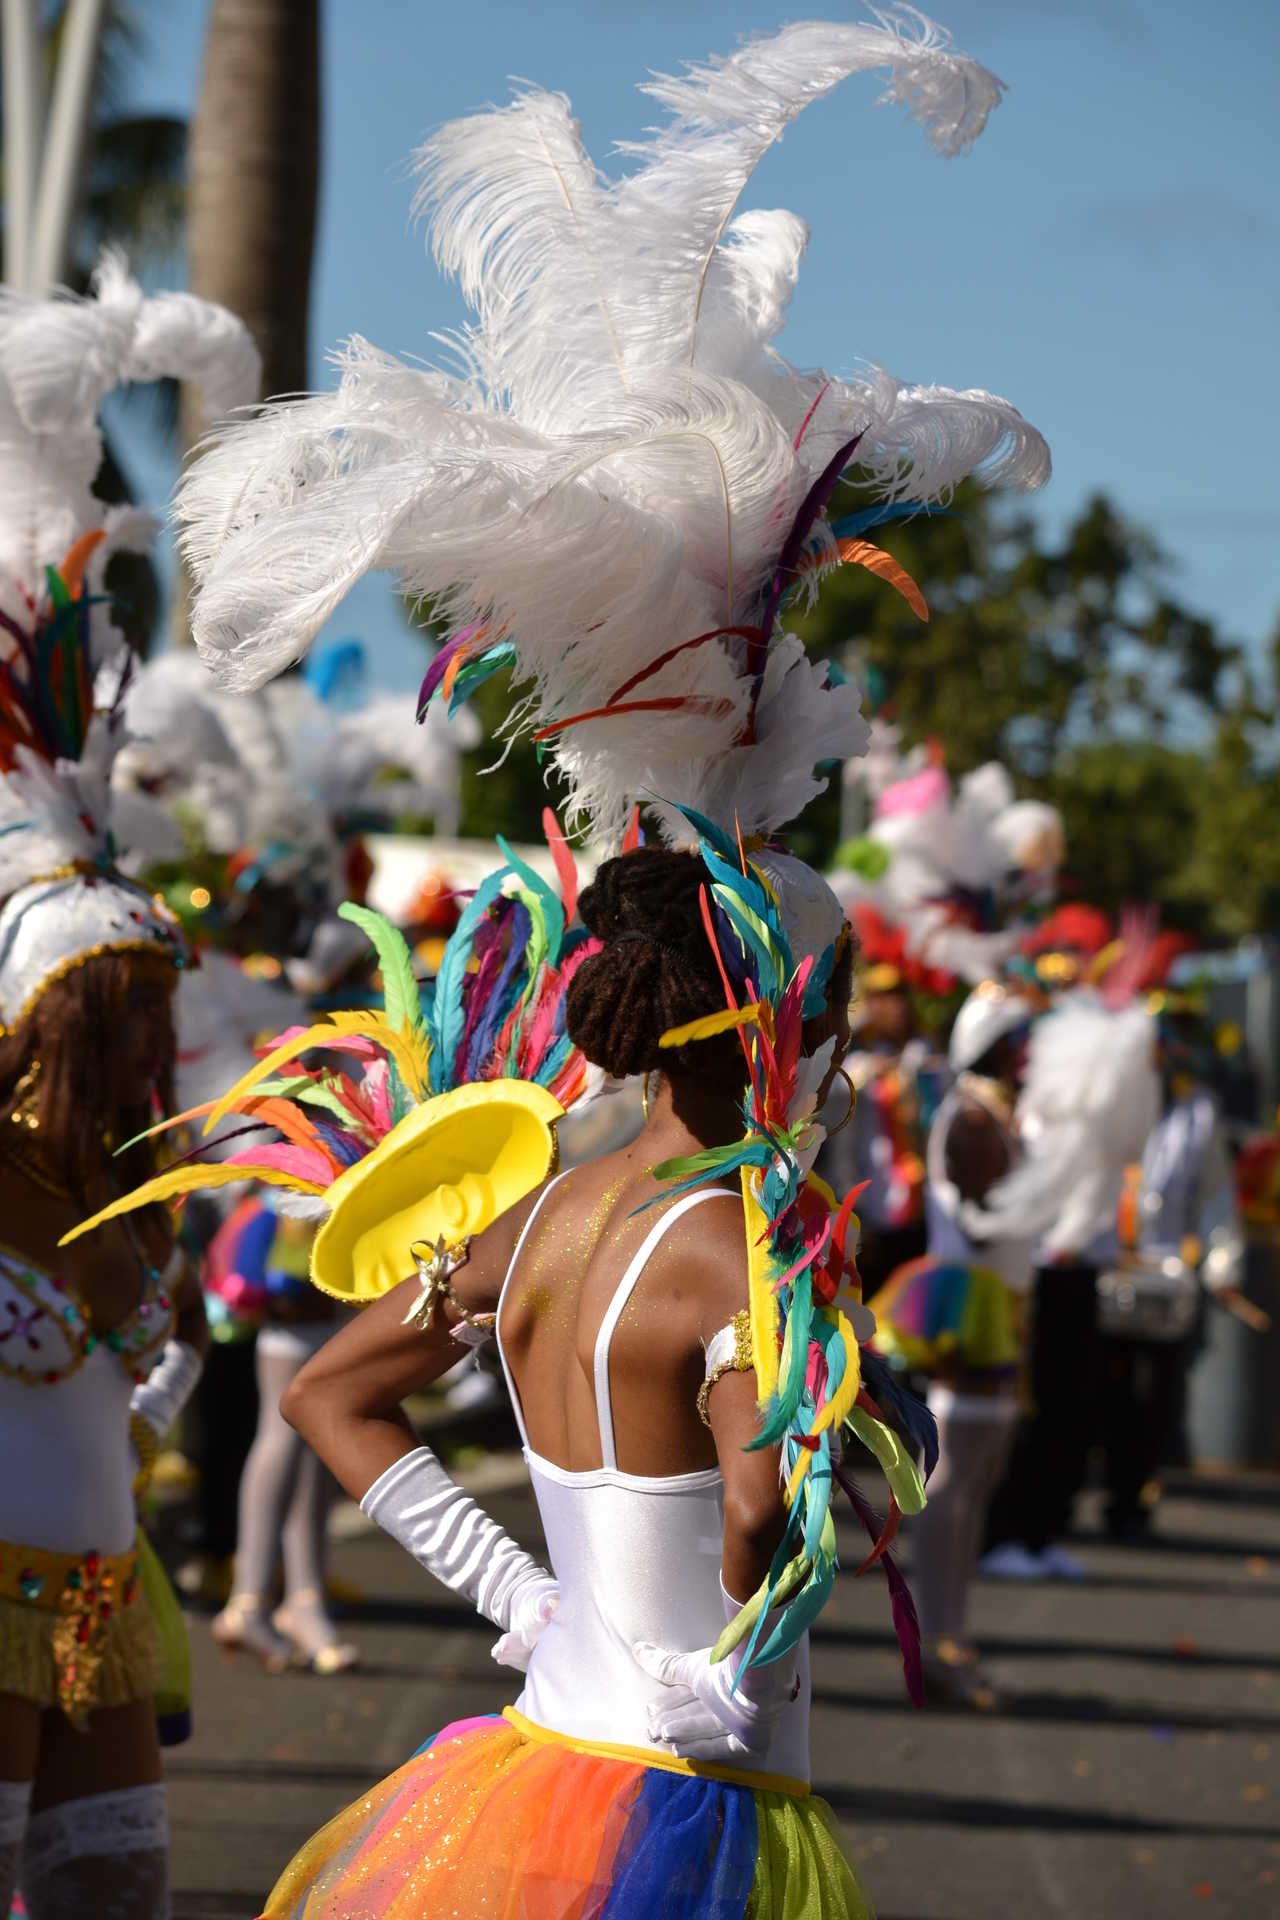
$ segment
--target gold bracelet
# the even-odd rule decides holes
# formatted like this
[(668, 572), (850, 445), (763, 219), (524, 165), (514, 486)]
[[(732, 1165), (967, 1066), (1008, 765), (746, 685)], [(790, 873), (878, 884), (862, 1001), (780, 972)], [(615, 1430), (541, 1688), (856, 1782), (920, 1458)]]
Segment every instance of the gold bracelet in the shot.
[(135, 1411), (130, 1414), (129, 1437), (139, 1461), (139, 1469), (133, 1480), (132, 1490), (135, 1499), (141, 1498), (149, 1486), (160, 1451), (160, 1442), (153, 1428), (143, 1415)]

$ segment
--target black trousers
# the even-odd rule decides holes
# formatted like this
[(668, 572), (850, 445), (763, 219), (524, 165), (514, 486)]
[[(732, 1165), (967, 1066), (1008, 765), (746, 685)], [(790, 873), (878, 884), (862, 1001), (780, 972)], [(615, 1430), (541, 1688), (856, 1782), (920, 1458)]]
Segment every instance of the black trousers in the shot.
[(197, 1427), (196, 1449), (201, 1470), (201, 1505), (202, 1547), (218, 1559), (231, 1556), (236, 1549), (238, 1490), (242, 1471), (256, 1432), (259, 1411), (255, 1361), (256, 1339), (229, 1343), (212, 1341), (192, 1405)]
[(878, 1230), (874, 1227), (864, 1226), (858, 1249), (857, 1264), (863, 1288), (863, 1296), (868, 1302), (898, 1267), (923, 1256), (927, 1246), (927, 1234), (924, 1222), (900, 1228)]
[(1055, 1265), (1036, 1269), (1029, 1369), (1033, 1411), (1019, 1423), (1008, 1471), (989, 1509), (987, 1545), (1018, 1541), (1037, 1553), (1069, 1531), (1073, 1501), (1084, 1481), (1090, 1445), (1096, 1430), (1100, 1349), (1097, 1331), (1096, 1268), (1083, 1265)]
[(1191, 1350), (1191, 1341), (1164, 1342), (1129, 1340), (1107, 1337), (1102, 1340), (1099, 1397), (1099, 1429), (1105, 1455), (1109, 1499), (1107, 1517), (1111, 1528), (1120, 1533), (1146, 1518), (1140, 1498), (1142, 1488), (1170, 1458), (1177, 1443), (1177, 1432)]

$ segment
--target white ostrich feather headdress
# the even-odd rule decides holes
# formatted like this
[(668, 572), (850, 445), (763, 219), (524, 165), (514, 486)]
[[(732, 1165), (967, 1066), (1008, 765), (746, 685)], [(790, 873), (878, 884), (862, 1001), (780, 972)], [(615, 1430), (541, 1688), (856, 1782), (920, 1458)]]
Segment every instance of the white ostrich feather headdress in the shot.
[(687, 840), (686, 806), (745, 834), (773, 834), (822, 789), (815, 765), (862, 751), (867, 737), (855, 688), (830, 683), (777, 621), (784, 595), (843, 557), (822, 513), (839, 476), (853, 461), (887, 502), (930, 502), (968, 475), (1029, 489), (1049, 475), (1046, 445), (1010, 404), (989, 394), (903, 384), (874, 366), (847, 380), (791, 367), (775, 347), (808, 233), (790, 212), (734, 212), (758, 160), (804, 107), (851, 74), (872, 68), (944, 155), (962, 151), (981, 131), (1002, 87), (915, 10), (899, 6), (863, 26), (805, 22), (644, 88), (669, 114), (667, 126), (626, 149), (633, 170), (608, 181), (587, 157), (565, 97), (527, 88), (510, 105), (446, 124), (417, 154), (418, 201), (438, 264), (457, 278), (475, 318), (452, 346), (453, 372), (406, 365), (355, 337), (339, 351), (336, 391), (279, 405), (218, 437), (186, 478), (178, 504), (187, 558), (199, 587), (193, 626), (200, 651), (226, 685), (254, 688), (297, 659), (360, 575), (381, 567), (447, 614), (452, 634), (423, 686), (455, 701), (502, 665), (527, 689), (508, 728), (540, 734), (569, 786), (572, 814), (612, 841), (638, 798), (656, 799), (671, 837)]
[[(197, 381), (211, 415), (255, 397), (258, 369), (257, 353), (243, 325), (222, 309), (182, 293), (145, 298), (117, 254), (107, 254), (95, 275), (90, 298), (35, 299), (0, 287), (0, 900), (0, 1027), (13, 1028), (46, 987), (94, 952), (158, 946), (175, 957), (181, 950), (171, 917), (118, 874), (116, 860), (124, 842), (157, 833), (156, 853), (167, 843), (164, 815), (135, 796), (118, 808), (112, 805), (110, 768), (123, 736), (118, 713), (94, 707), (104, 657), (116, 644), (102, 587), (107, 559), (116, 548), (145, 549), (156, 527), (152, 516), (133, 508), (106, 508), (91, 489), (104, 452), (97, 411), (105, 394), (124, 382), (171, 376)], [(124, 661), (108, 679), (119, 690)]]

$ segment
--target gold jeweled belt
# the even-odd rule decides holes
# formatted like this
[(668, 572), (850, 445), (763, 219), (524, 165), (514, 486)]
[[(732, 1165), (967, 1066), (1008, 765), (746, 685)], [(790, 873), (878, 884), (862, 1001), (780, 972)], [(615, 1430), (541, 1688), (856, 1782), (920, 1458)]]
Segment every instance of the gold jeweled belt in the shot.
[(81, 1555), (58, 1554), (22, 1545), (0, 1542), (0, 1597), (55, 1613), (51, 1645), (57, 1670), (58, 1704), (74, 1725), (82, 1726), (95, 1691), (105, 1629), (118, 1610), (133, 1605), (139, 1592), (137, 1550), (111, 1555), (90, 1551)]

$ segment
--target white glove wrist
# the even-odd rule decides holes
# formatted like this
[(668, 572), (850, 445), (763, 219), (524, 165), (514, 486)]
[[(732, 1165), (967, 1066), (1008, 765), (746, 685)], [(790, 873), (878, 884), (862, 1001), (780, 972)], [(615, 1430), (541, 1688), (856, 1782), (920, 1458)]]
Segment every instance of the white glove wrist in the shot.
[(558, 1589), (554, 1578), (511, 1539), (451, 1478), (429, 1447), (419, 1447), (395, 1462), (367, 1490), (360, 1503), (362, 1511), (409, 1552), (416, 1561), (503, 1631), (493, 1657), (524, 1669), (537, 1638), (554, 1612)]
[(160, 1442), (164, 1440), (197, 1384), (203, 1369), (203, 1358), (189, 1343), (171, 1338), (166, 1343), (159, 1361), (145, 1380), (136, 1386), (130, 1400), (130, 1411), (145, 1420)]

